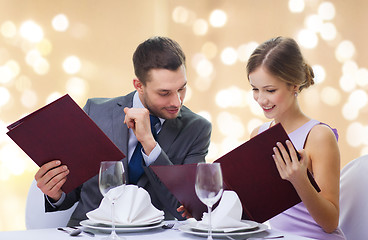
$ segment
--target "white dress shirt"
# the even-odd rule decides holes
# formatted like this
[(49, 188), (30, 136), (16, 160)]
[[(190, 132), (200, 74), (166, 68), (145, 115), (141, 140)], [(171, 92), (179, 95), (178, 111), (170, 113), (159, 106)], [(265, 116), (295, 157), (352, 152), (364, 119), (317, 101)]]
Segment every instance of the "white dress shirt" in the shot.
[[(145, 153), (142, 147), (142, 155), (144, 160), (146, 164), (146, 166), (148, 166), (154, 162), (157, 159), (161, 152), (161, 148), (159, 144), (156, 142), (156, 146), (155, 147), (148, 156)], [(129, 129), (129, 133), (128, 152), (128, 160), (130, 161), (131, 158), (136, 146), (138, 141), (132, 129)], [(133, 99), (133, 108), (145, 108), (139, 98), (138, 92), (135, 92)], [(162, 126), (165, 120), (166, 119), (163, 119), (159, 118), (160, 121)], [(160, 132), (162, 127), (158, 130), (158, 134)]]

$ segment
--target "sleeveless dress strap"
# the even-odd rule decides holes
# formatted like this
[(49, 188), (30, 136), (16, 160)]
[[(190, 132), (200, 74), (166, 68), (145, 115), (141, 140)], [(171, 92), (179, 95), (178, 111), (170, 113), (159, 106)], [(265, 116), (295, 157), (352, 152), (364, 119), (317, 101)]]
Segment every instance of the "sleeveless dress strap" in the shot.
[[(305, 124), (294, 131), (288, 134), (290, 138), (297, 150), (303, 149), (305, 145), (306, 140), (311, 130), (315, 125), (322, 124), (327, 126), (332, 130), (335, 135), (335, 136), (338, 141), (338, 135), (337, 130), (331, 127), (327, 124), (326, 124), (314, 119), (312, 119), (306, 123)], [(259, 129), (258, 134), (270, 128), (272, 121), (270, 121), (262, 124)]]

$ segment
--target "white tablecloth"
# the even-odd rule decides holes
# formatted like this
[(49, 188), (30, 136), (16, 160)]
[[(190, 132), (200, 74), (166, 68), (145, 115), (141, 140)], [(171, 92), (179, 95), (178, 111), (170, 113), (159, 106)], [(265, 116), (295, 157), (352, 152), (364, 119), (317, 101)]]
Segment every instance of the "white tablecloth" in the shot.
[[(65, 240), (70, 239), (87, 240), (100, 239), (104, 236), (106, 236), (106, 234), (98, 232), (94, 232), (96, 233), (95, 237), (91, 237), (87, 235), (82, 234), (77, 237), (71, 237), (66, 233), (53, 228), (48, 229), (43, 229), (20, 231), (8, 231), (0, 232), (0, 239), (3, 240), (43, 240), (41, 239), (50, 240), (48, 239), (57, 240)], [(170, 229), (164, 229), (160, 228), (142, 232), (138, 233), (118, 233), (123, 236), (128, 240), (179, 240), (198, 239), (205, 240), (206, 238), (195, 236), (190, 234), (184, 233), (176, 228), (182, 223), (173, 221), (168, 221), (175, 224), (174, 228)], [(308, 238), (292, 235), (293, 234), (282, 233), (269, 229), (261, 233), (251, 235), (248, 237), (277, 236), (282, 235), (285, 237), (281, 240), (307, 240)]]

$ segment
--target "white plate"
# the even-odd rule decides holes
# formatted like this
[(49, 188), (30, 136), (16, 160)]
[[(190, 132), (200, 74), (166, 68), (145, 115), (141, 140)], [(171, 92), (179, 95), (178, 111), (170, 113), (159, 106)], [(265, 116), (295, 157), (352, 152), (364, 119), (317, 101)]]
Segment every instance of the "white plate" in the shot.
[[(227, 238), (227, 236), (234, 237), (242, 237), (253, 234), (257, 233), (262, 232), (268, 229), (268, 226), (264, 224), (259, 224), (257, 228), (250, 230), (243, 231), (239, 232), (233, 232), (225, 233), (213, 232), (212, 235), (213, 237), (220, 238)], [(207, 237), (208, 235), (209, 234), (207, 232), (195, 231), (194, 232), (190, 225), (184, 224), (180, 226), (179, 225), (179, 230), (185, 233), (203, 237)]]
[[(126, 227), (116, 226), (115, 229), (116, 232), (139, 232), (153, 229), (162, 227), (164, 224), (163, 220), (158, 223), (144, 226), (134, 226)], [(80, 222), (80, 225), (86, 228), (87, 228), (104, 232), (111, 232), (112, 230), (112, 226), (96, 223), (95, 223), (90, 220), (84, 220)]]
[[(212, 232), (224, 233), (235, 232), (242, 232), (248, 230), (254, 229), (258, 227), (260, 225), (257, 222), (248, 220), (240, 220), (243, 222), (249, 225), (247, 226), (238, 227), (230, 228), (214, 228), (213, 227)], [(197, 231), (208, 232), (208, 226), (197, 226), (197, 223), (195, 222), (191, 223), (189, 223), (189, 225), (192, 229), (193, 231)]]
[[(160, 223), (164, 220), (164, 216), (161, 217), (156, 219), (152, 221), (144, 223), (128, 224), (115, 224), (116, 227), (124, 228), (141, 227), (148, 226)], [(100, 225), (106, 227), (111, 227), (112, 223), (111, 221), (105, 221), (101, 220), (89, 219), (89, 221), (95, 225)]]

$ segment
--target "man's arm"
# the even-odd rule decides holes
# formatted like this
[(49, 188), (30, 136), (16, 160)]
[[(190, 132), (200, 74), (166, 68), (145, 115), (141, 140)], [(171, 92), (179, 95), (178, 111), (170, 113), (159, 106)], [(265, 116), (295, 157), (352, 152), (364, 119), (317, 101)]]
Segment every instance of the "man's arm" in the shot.
[(81, 190), (81, 186), (78, 187), (67, 194), (65, 194), (65, 198), (60, 204), (56, 205), (50, 202), (50, 198), (49, 200), (46, 194), (45, 196), (45, 212), (53, 212), (62, 210), (66, 210), (72, 207), (75, 203), (79, 201), (80, 192)]

